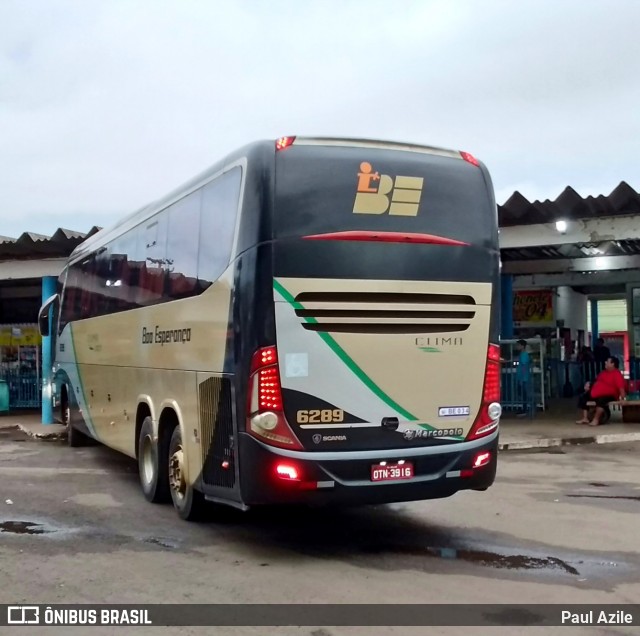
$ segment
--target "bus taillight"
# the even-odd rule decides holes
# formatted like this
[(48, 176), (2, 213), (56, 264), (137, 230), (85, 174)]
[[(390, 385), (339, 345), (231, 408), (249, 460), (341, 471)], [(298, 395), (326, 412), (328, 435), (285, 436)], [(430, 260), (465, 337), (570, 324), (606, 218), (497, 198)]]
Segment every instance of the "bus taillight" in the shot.
[(480, 411), (467, 438), (469, 440), (477, 439), (493, 432), (498, 426), (502, 410), (500, 403), (501, 394), (500, 385), (500, 348), (498, 345), (490, 344), (488, 349), (484, 384), (483, 391), (483, 399)]
[(254, 436), (269, 444), (283, 448), (302, 449), (303, 447), (287, 423), (283, 411), (283, 402), (276, 347), (267, 347), (259, 350), (255, 353), (252, 360), (248, 391), (248, 421), (247, 431)]
[(486, 466), (490, 463), (491, 459), (491, 452), (484, 452), (476, 455), (473, 462), (473, 468), (475, 469)]
[(286, 136), (280, 138), (276, 140), (276, 150), (278, 151), (283, 150), (293, 144), (295, 140), (295, 136)]
[(460, 154), (463, 159), (468, 162), (477, 167), (479, 166), (479, 161), (471, 154), (467, 152), (461, 151), (460, 150)]
[(300, 480), (300, 473), (298, 469), (295, 465), (288, 463), (278, 463), (276, 466), (276, 473), (279, 478), (294, 481)]

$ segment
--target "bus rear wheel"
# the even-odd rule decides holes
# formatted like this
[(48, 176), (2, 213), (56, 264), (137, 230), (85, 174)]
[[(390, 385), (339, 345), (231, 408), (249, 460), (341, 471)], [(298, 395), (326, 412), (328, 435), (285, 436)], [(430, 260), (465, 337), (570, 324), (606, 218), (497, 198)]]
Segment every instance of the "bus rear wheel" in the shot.
[(180, 518), (189, 521), (195, 521), (203, 518), (207, 505), (203, 495), (186, 482), (185, 455), (180, 426), (176, 426), (173, 432), (169, 446), (168, 461), (168, 476), (172, 502)]
[(160, 438), (155, 443), (153, 424), (151, 417), (147, 416), (143, 421), (139, 436), (138, 447), (138, 465), (140, 482), (145, 498), (152, 503), (163, 503), (170, 501), (167, 463), (168, 457), (168, 451), (166, 439)]

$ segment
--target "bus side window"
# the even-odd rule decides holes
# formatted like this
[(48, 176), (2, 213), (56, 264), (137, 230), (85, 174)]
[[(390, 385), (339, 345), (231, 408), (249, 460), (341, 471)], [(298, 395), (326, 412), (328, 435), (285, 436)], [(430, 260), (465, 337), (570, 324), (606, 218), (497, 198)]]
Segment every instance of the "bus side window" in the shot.
[(95, 255), (91, 255), (81, 263), (82, 291), (80, 313), (80, 318), (85, 319), (96, 315), (97, 301), (99, 290), (95, 273), (96, 260)]
[(138, 242), (137, 259), (132, 259), (131, 253), (129, 257), (129, 264), (133, 276), (137, 276), (137, 280), (130, 281), (136, 290), (135, 297), (135, 305), (140, 306), (157, 304), (163, 300), (167, 262), (166, 248), (167, 244), (167, 210), (164, 210), (150, 219), (142, 226)]
[(217, 280), (227, 267), (230, 260), (238, 210), (242, 172), (239, 167), (229, 171), (208, 184), (203, 189), (203, 196), (199, 239), (198, 262), (198, 276), (200, 285), (203, 290)]
[(199, 233), (200, 213), (202, 194), (202, 190), (197, 190), (174, 204), (169, 209), (169, 228), (167, 244), (167, 256), (169, 276), (167, 294), (170, 299), (176, 299), (188, 297), (197, 293), (198, 237)]
[(74, 265), (68, 268), (62, 294), (60, 321), (59, 329), (60, 334), (66, 325), (79, 317), (79, 303), (80, 291), (78, 288), (77, 271), (80, 265)]
[(96, 256), (95, 267), (95, 278), (96, 282), (95, 289), (96, 297), (95, 306), (95, 315), (101, 316), (110, 313), (111, 293), (109, 274), (109, 254), (107, 248), (103, 248)]

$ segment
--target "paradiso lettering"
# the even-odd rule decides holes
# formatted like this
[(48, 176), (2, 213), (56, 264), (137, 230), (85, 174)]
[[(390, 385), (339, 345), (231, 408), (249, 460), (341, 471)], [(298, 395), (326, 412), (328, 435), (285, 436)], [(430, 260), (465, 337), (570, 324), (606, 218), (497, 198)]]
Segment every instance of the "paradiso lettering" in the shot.
[(163, 330), (157, 324), (154, 329), (147, 329), (145, 326), (142, 331), (142, 344), (159, 344), (163, 346), (166, 344), (180, 343), (184, 344), (191, 341), (191, 328), (175, 329)]
[(357, 191), (353, 209), (353, 213), (360, 214), (383, 214), (387, 212), (391, 215), (402, 216), (417, 216), (422, 193), (424, 179), (420, 177), (400, 176), (393, 177), (375, 172), (371, 164), (362, 161), (358, 175)]

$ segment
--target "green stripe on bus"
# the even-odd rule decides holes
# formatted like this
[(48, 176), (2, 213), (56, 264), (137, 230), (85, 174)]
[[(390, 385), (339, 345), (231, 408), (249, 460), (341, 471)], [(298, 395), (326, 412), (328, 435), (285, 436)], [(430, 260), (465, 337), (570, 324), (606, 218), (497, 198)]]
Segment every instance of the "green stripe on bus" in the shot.
[[(335, 340), (332, 336), (325, 332), (316, 332), (331, 349), (354, 374), (378, 397), (384, 402), (408, 420), (417, 421), (417, 417), (413, 415), (396, 402), (379, 387), (357, 364)], [(291, 293), (283, 287), (281, 283), (274, 279), (274, 289), (295, 309), (304, 309), (304, 306), (295, 300)], [(314, 317), (304, 317), (305, 321), (312, 324), (317, 324), (318, 322)]]

